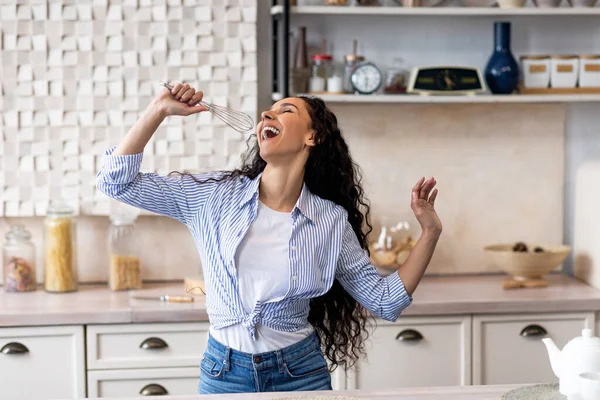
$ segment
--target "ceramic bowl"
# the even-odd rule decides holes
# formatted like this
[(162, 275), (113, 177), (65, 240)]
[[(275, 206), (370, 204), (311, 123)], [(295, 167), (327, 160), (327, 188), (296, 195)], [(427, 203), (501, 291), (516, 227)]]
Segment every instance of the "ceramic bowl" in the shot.
[(600, 373), (594, 372), (587, 372), (579, 374), (579, 393), (582, 400), (595, 400), (600, 399)]
[[(570, 252), (571, 248), (565, 245), (548, 245), (531, 243), (527, 243), (528, 252), (517, 252), (513, 251), (514, 242), (509, 244), (496, 244), (485, 246), (484, 251), (493, 261), (498, 267), (516, 279), (542, 279), (542, 277), (558, 267), (563, 262)], [(537, 247), (543, 248), (544, 252), (536, 252), (532, 251)]]

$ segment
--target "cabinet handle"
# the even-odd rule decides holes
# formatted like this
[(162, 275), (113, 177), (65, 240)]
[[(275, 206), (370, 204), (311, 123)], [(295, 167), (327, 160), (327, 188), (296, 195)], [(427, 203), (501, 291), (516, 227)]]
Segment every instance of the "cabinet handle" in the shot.
[(149, 384), (147, 385), (141, 389), (140, 394), (143, 396), (155, 396), (168, 395), (168, 391), (162, 386), (158, 384)]
[(419, 341), (423, 339), (423, 337), (421, 333), (413, 329), (407, 329), (402, 331), (396, 336), (396, 340), (401, 341)]
[(16, 342), (10, 342), (1, 348), (0, 351), (1, 353), (9, 355), (14, 354), (12, 355), (24, 354), (29, 352), (29, 349), (24, 345), (20, 343)]
[(168, 344), (163, 340), (159, 338), (155, 337), (151, 337), (146, 339), (140, 344), (140, 348), (144, 349), (145, 350), (150, 350), (163, 349), (168, 347)]
[(548, 333), (547, 332), (542, 326), (535, 324), (531, 324), (533, 325), (529, 325), (522, 329), (520, 333), (521, 336), (526, 337), (535, 337), (544, 336)]

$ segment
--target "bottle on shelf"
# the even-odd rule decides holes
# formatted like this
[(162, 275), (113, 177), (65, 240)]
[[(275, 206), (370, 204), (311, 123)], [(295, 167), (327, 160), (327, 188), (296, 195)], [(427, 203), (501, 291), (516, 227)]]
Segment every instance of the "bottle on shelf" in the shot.
[(352, 54), (345, 55), (344, 60), (345, 60), (344, 67), (344, 75), (343, 88), (344, 92), (349, 93), (353, 93), (354, 89), (351, 82), (351, 76), (353, 69), (357, 65), (366, 59), (362, 56), (357, 54), (357, 49), (358, 43), (355, 38), (353, 41), (353, 50)]
[(313, 55), (312, 60), (313, 60), (311, 77), (310, 76), (309, 92), (316, 94), (321, 94), (327, 92), (327, 80), (332, 77), (333, 69), (333, 59), (332, 55), (326, 53), (326, 40), (324, 39), (322, 43), (321, 52), (318, 54)]
[(293, 66), (291, 69), (290, 78), (290, 92), (296, 94), (308, 92), (309, 88), (310, 73), (310, 69), (307, 46), (306, 39), (306, 27), (302, 26), (298, 28), (298, 31), (296, 37), (296, 44), (294, 53)]

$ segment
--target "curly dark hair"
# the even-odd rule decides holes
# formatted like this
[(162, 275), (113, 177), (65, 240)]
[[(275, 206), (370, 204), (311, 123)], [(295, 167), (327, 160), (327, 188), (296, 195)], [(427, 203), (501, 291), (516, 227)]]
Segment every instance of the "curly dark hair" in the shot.
[[(335, 114), (328, 108), (323, 100), (317, 97), (299, 96), (305, 102), (312, 121), (312, 129), (316, 132), (315, 141), (316, 145), (311, 149), (305, 168), (304, 181), (311, 193), (319, 197), (333, 202), (343, 207), (348, 212), (348, 219), (363, 249), (368, 252), (368, 236), (373, 229), (369, 220), (370, 212), (370, 204), (366, 198), (361, 184), (362, 178), (360, 169), (351, 157), (348, 146), (343, 137)], [(368, 337), (367, 322), (374, 319), (343, 287), (336, 278), (329, 291), (324, 295), (311, 299), (308, 321), (314, 328), (319, 338), (325, 357), (329, 359), (332, 372), (339, 366), (350, 368), (360, 356), (365, 354), (365, 341)], [(266, 163), (261, 157), (257, 140), (251, 145), (254, 135), (249, 140), (248, 150), (242, 155), (242, 164), (240, 168), (229, 171), (217, 180), (243, 176), (254, 179), (264, 170)]]

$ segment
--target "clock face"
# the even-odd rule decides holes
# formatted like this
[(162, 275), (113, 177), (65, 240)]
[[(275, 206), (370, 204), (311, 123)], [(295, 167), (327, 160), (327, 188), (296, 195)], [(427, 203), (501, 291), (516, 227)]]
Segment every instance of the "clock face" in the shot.
[(351, 83), (356, 91), (362, 94), (371, 94), (377, 91), (381, 86), (383, 78), (380, 70), (373, 63), (363, 63), (356, 66), (351, 76)]
[(455, 89), (459, 81), (457, 74), (453, 70), (447, 69), (442, 69), (437, 75), (436, 79), (438, 86), (441, 90), (451, 90)]

